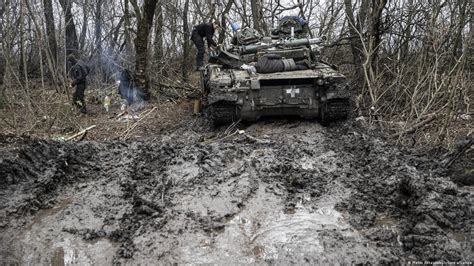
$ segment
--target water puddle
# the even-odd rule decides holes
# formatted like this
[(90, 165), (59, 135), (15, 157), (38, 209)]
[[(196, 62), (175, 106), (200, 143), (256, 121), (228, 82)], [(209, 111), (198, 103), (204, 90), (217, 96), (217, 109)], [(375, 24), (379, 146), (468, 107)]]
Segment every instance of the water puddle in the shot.
[(31, 222), (20, 235), (18, 235), (17, 240), (12, 246), (21, 264), (30, 265), (98, 265), (111, 264), (114, 255), (119, 245), (104, 238), (97, 239), (96, 241), (87, 241), (83, 240), (81, 235), (76, 235), (63, 231), (64, 228), (93, 228), (96, 224), (94, 219), (89, 219), (87, 225), (83, 219), (76, 218), (80, 215), (84, 216), (91, 215), (91, 210), (83, 207), (83, 205), (77, 202), (77, 198), (70, 197), (62, 199), (54, 208), (41, 210), (36, 213)]
[(103, 265), (112, 263), (112, 259), (118, 244), (110, 242), (110, 241), (103, 239), (89, 243), (84, 241), (70, 238), (65, 238), (63, 241), (53, 244), (53, 252), (51, 258), (51, 265), (56, 266), (79, 265)]
[(64, 198), (58, 205), (53, 208), (47, 209), (43, 209), (39, 210), (33, 218), (31, 223), (30, 224), (26, 229), (26, 230), (30, 230), (35, 224), (39, 224), (40, 223), (46, 218), (57, 214), (61, 211), (65, 209), (67, 207), (73, 202), (73, 198)]
[(327, 262), (341, 262), (339, 253), (358, 253), (350, 249), (358, 248), (367, 250), (361, 242), (362, 237), (350, 227), (340, 212), (336, 211), (332, 203), (325, 203), (315, 210), (309, 210), (300, 203), (292, 211), (286, 212), (279, 200), (259, 190), (253, 199), (247, 204), (245, 209), (226, 224), (224, 232), (217, 237), (214, 247), (218, 250), (224, 250), (223, 254), (228, 258), (238, 258), (238, 261), (230, 260), (234, 263), (275, 262), (284, 263), (306, 263), (322, 261), (325, 257)]
[(451, 233), (450, 235), (449, 233), (449, 238), (452, 239), (456, 240), (458, 242), (470, 242), (471, 240), (471, 236), (469, 234), (463, 233)]
[(266, 221), (259, 223), (255, 227), (255, 222), (238, 217), (235, 222), (240, 223), (239, 227), (245, 235), (249, 236), (249, 247), (250, 253), (258, 259), (269, 260), (280, 259), (281, 256), (291, 256), (295, 254), (316, 256), (316, 254), (323, 254), (325, 251), (325, 240), (321, 238), (320, 233), (330, 231), (347, 231), (349, 227), (341, 220), (342, 216), (330, 206), (318, 208), (314, 213), (301, 206), (297, 206), (291, 213), (280, 213), (274, 217), (267, 217)]
[(350, 264), (355, 261), (370, 261), (380, 255), (372, 248), (367, 246), (367, 240), (349, 225), (341, 213), (334, 209), (335, 200), (331, 198), (319, 203), (315, 209), (304, 206), (302, 202), (309, 201), (305, 199), (286, 213), (285, 203), (277, 193), (269, 193), (265, 186), (261, 185), (245, 205), (242, 210), (223, 225), (223, 231), (213, 231), (209, 233), (188, 233), (180, 235), (179, 243), (169, 256), (173, 258), (178, 258), (179, 263), (188, 264), (245, 264), (258, 263), (293, 264)]
[(375, 218), (374, 224), (375, 226), (379, 226), (385, 228), (391, 228), (397, 225), (399, 222), (393, 218), (388, 216), (380, 216)]

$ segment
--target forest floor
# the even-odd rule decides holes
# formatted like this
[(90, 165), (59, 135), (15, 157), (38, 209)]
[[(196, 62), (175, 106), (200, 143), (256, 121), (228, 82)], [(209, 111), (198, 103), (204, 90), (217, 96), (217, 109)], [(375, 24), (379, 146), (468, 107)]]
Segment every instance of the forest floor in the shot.
[[(98, 105), (90, 104), (88, 115), (77, 117), (74, 123), (79, 126), (64, 131), (29, 132), (31, 137), (4, 130), (0, 140), (0, 264), (132, 264), (211, 263), (216, 264), (233, 263), (318, 264), (337, 263), (342, 264), (439, 261), (473, 263), (473, 246), (473, 183), (474, 156), (471, 148), (453, 163), (450, 168), (444, 168), (440, 158), (448, 151), (440, 148), (407, 148), (387, 142), (381, 133), (370, 129), (360, 121), (348, 120), (323, 127), (316, 121), (293, 119), (264, 120), (251, 124), (240, 124), (232, 128), (210, 128), (202, 118), (192, 115), (192, 103), (175, 104), (171, 102), (147, 106), (138, 112), (143, 119), (129, 120), (118, 118), (118, 106), (108, 114)], [(69, 136), (90, 125), (97, 125), (80, 141), (64, 141)]]

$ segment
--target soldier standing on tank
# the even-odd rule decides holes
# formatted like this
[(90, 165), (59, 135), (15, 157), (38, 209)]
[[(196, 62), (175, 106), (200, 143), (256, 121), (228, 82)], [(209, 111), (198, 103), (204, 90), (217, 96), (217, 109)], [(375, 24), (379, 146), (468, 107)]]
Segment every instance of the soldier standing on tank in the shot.
[(191, 35), (191, 39), (195, 45), (197, 49), (196, 62), (196, 67), (198, 70), (202, 70), (204, 64), (203, 63), (205, 49), (204, 46), (204, 38), (206, 38), (208, 48), (213, 50), (217, 47), (217, 43), (213, 39), (214, 34), (216, 30), (218, 30), (220, 26), (216, 21), (212, 23), (203, 23), (198, 25), (193, 28)]
[(82, 114), (87, 112), (85, 101), (84, 99), (85, 95), (84, 94), (87, 86), (87, 82), (86, 78), (90, 70), (86, 63), (81, 60), (77, 60), (73, 54), (68, 57), (69, 64), (73, 67), (71, 67), (69, 73), (72, 80), (71, 84), (75, 89), (73, 96), (73, 104)]

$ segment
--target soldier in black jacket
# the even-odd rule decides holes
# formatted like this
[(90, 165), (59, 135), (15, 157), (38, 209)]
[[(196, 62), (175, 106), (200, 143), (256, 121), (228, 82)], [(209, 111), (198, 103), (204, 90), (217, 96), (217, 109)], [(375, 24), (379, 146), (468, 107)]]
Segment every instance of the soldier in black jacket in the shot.
[(81, 60), (77, 60), (72, 54), (67, 58), (71, 66), (70, 71), (69, 71), (72, 81), (71, 85), (76, 88), (73, 94), (73, 105), (82, 113), (87, 113), (84, 97), (84, 93), (86, 89), (87, 83), (86, 78), (90, 70), (86, 63)]
[(219, 24), (215, 22), (211, 23), (204, 23), (194, 26), (193, 30), (191, 34), (191, 39), (196, 46), (198, 51), (196, 57), (196, 68), (200, 69), (203, 67), (204, 49), (204, 38), (206, 38), (208, 48), (213, 49), (217, 46), (216, 42), (213, 39), (214, 32), (219, 28)]

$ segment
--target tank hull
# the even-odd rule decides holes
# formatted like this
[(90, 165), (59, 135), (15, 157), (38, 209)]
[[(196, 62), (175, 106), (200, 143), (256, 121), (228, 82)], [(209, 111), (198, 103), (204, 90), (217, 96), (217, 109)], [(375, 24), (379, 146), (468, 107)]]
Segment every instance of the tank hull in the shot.
[[(246, 70), (228, 69), (216, 64), (208, 65), (204, 74), (205, 109), (210, 111), (209, 117), (214, 120), (215, 124), (221, 124), (233, 122), (240, 120), (255, 121), (262, 117), (283, 116), (298, 116), (310, 119), (315, 118), (335, 120), (346, 117), (349, 110), (342, 110), (339, 106), (349, 106), (349, 95), (342, 93), (348, 91), (347, 79), (327, 64), (319, 63), (313, 69), (265, 74), (249, 74)], [(331, 108), (333, 102), (338, 102), (338, 108)], [(338, 113), (330, 114), (325, 113), (332, 110)]]

